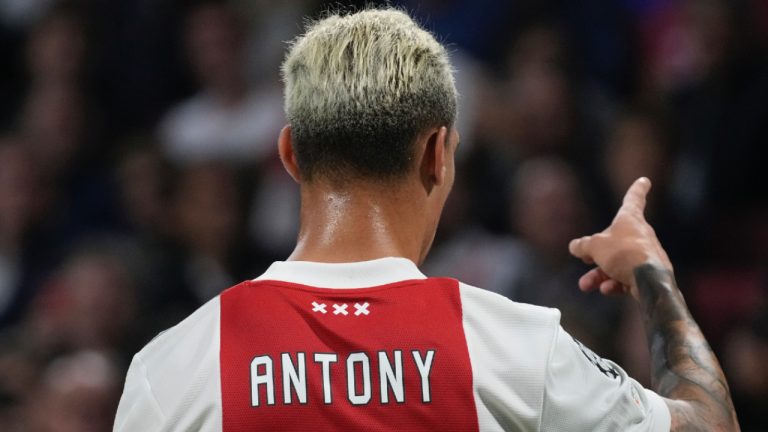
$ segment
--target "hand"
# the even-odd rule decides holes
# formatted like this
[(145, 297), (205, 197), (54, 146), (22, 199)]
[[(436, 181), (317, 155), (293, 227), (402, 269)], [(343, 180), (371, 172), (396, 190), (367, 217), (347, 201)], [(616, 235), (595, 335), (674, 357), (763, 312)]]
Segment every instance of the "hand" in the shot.
[(651, 187), (650, 179), (643, 177), (635, 181), (629, 188), (617, 213), (610, 226), (600, 233), (572, 240), (569, 246), (570, 253), (589, 264), (595, 263), (598, 267), (583, 275), (579, 281), (579, 286), (584, 292), (599, 288), (603, 294), (631, 294), (635, 299), (639, 299), (634, 277), (634, 270), (641, 265), (651, 264), (672, 271), (672, 265), (666, 253), (659, 242), (653, 229), (646, 221), (644, 215), (647, 194)]

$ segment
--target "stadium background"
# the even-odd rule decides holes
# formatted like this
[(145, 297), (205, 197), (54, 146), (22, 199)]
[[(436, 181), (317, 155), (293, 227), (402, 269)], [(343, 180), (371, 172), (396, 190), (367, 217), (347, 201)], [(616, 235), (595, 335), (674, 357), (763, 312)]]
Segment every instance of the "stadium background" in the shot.
[[(286, 43), (301, 30), (302, 16), (315, 16), (328, 4), (311, 0), (210, 2), (173, 0), (0, 0), (0, 431), (107, 431), (110, 427), (129, 357), (150, 339), (229, 285), (259, 275), (270, 261), (286, 257), (296, 234), (297, 190), (279, 165), (274, 144), (283, 120), (278, 69)], [(396, 0), (449, 45), (462, 98), (459, 126), (462, 136), (457, 183), (425, 271), (429, 274), (451, 275), (518, 300), (562, 308), (564, 326), (600, 354), (615, 360), (648, 385), (648, 355), (638, 311), (625, 301), (578, 293), (575, 281), (584, 267), (566, 254), (567, 240), (606, 225), (630, 181), (643, 174), (655, 181), (648, 216), (671, 254), (686, 299), (725, 366), (744, 431), (768, 430), (768, 314), (768, 212), (765, 145), (768, 141), (768, 2), (761, 0), (560, 0)]]

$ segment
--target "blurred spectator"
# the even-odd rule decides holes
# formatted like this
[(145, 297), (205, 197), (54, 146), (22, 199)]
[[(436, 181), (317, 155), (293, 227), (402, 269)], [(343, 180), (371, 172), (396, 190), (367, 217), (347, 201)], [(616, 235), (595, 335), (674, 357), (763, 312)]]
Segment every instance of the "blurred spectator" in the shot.
[(666, 2), (662, 6), (649, 9), (641, 19), (641, 28), (648, 70), (647, 83), (653, 91), (668, 93), (694, 85), (703, 80), (726, 60), (728, 51), (733, 35), (731, 11), (722, 0), (691, 1), (687, 0), (678, 2)]
[(47, 367), (38, 386), (31, 394), (25, 408), (32, 412), (27, 416), (31, 424), (28, 430), (36, 432), (103, 432), (111, 430), (115, 411), (122, 391), (121, 380), (121, 371), (110, 357), (98, 351), (79, 351), (56, 359)]
[(566, 73), (565, 47), (560, 33), (550, 24), (533, 25), (517, 37), (507, 54), (502, 85), (506, 92), (500, 94), (503, 114), (499, 121), (503, 138), (498, 144), (508, 148), (504, 150), (517, 159), (554, 153), (564, 156), (571, 150), (567, 148), (572, 145), (575, 131), (575, 113), (572, 104), (573, 92), (569, 78)]
[(470, 191), (465, 179), (458, 177), (445, 207), (433, 249), (423, 266), (424, 273), (431, 276), (449, 275), (466, 283), (505, 295), (509, 295), (508, 289), (512, 279), (525, 271), (522, 249), (515, 240), (493, 234), (472, 220)]
[(115, 187), (108, 174), (109, 168), (105, 162), (106, 149), (98, 147), (98, 128), (90, 123), (94, 120), (82, 94), (77, 88), (70, 86), (47, 86), (33, 88), (26, 100), (20, 123), (21, 133), (35, 160), (35, 164), (53, 183), (58, 212), (50, 223), (56, 226), (56, 241), (68, 242), (75, 241), (82, 234), (91, 230), (110, 229), (115, 225), (116, 197)]
[(24, 236), (30, 222), (34, 218), (33, 197), (33, 181), (27, 174), (26, 168), (31, 168), (31, 164), (26, 164), (27, 156), (20, 146), (3, 142), (0, 146), (0, 317), (4, 317), (17, 295), (17, 289), (20, 276), (20, 252)]
[(606, 338), (617, 317), (617, 303), (597, 293), (584, 294), (578, 291), (577, 280), (588, 269), (568, 254), (568, 244), (570, 240), (590, 231), (591, 224), (580, 182), (573, 169), (561, 160), (550, 158), (538, 158), (524, 162), (513, 179), (510, 217), (521, 241), (513, 246), (521, 249), (518, 264), (519, 273), (511, 278), (505, 294), (514, 300), (561, 309), (563, 325), (576, 337), (604, 353), (611, 351)]
[(567, 246), (569, 241), (588, 228), (588, 215), (580, 185), (575, 173), (565, 162), (554, 158), (540, 158), (527, 160), (519, 169), (513, 180), (512, 189), (512, 223), (518, 233), (543, 259), (556, 265), (564, 262), (571, 261)]
[(527, 65), (515, 72), (510, 83), (507, 99), (510, 103), (508, 136), (521, 158), (551, 153), (565, 154), (572, 135), (573, 121), (568, 84), (564, 76), (558, 71), (533, 65)]
[(67, 174), (66, 171), (74, 164), (84, 151), (86, 112), (83, 98), (76, 88), (69, 86), (35, 87), (27, 97), (25, 108), (22, 114), (21, 127), (37, 160), (49, 174), (55, 177)]
[(136, 347), (136, 339), (143, 329), (136, 319), (138, 296), (136, 282), (137, 273), (129, 265), (129, 250), (116, 239), (105, 239), (92, 244), (88, 243), (73, 252), (56, 275), (49, 280), (30, 310), (25, 325), (29, 339), (37, 350), (45, 355), (82, 349), (93, 349), (124, 353)]
[(768, 404), (768, 372), (765, 367), (768, 361), (768, 314), (763, 307), (762, 312), (754, 315), (750, 320), (746, 320), (731, 332), (725, 349), (724, 362), (729, 382), (734, 398), (734, 402), (738, 408), (738, 414), (742, 430), (747, 431), (768, 430), (768, 419), (765, 415)]
[(281, 93), (273, 82), (252, 87), (246, 74), (243, 21), (225, 4), (209, 2), (193, 8), (187, 17), (185, 39), (189, 59), (202, 90), (191, 99), (172, 109), (162, 122), (160, 133), (165, 152), (171, 161), (184, 164), (214, 160), (237, 164), (243, 164), (260, 160), (276, 151), (275, 138), (284, 122), (281, 107)]
[(246, 237), (242, 236), (243, 228), (243, 212), (242, 195), (235, 172), (224, 165), (212, 164), (204, 164), (191, 167), (182, 172), (181, 177), (175, 191), (173, 217), (176, 237), (180, 247), (181, 271), (185, 285), (196, 300), (200, 304), (219, 294), (221, 290), (254, 276), (261, 269), (259, 256), (254, 253)]
[(758, 203), (765, 206), (768, 195), (761, 185), (762, 169), (768, 161), (757, 144), (768, 138), (768, 108), (764, 102), (768, 96), (768, 67), (764, 48), (758, 48), (760, 42), (751, 39), (748, 24), (751, 10), (733, 3), (720, 0), (669, 2), (640, 17), (640, 27), (645, 47), (646, 96), (660, 98), (666, 105), (675, 125), (674, 139), (679, 148), (671, 186), (678, 212), (686, 223), (711, 228), (712, 221), (706, 218), (741, 213)]
[(26, 47), (26, 56), (29, 84), (17, 121), (19, 130), (32, 154), (35, 164), (52, 183), (54, 204), (57, 210), (55, 217), (49, 217), (46, 222), (53, 246), (77, 241), (81, 235), (91, 230), (110, 229), (114, 226), (116, 204), (113, 184), (109, 180), (105, 163), (108, 149), (102, 145), (99, 118), (93, 110), (85, 91), (85, 73), (87, 49), (85, 22), (80, 10), (64, 1), (56, 5), (31, 31)]
[(660, 199), (664, 197), (664, 191), (666, 183), (671, 173), (670, 150), (667, 145), (661, 126), (649, 115), (641, 113), (630, 113), (618, 119), (605, 149), (604, 165), (606, 173), (606, 180), (609, 187), (613, 203), (619, 203), (627, 189), (633, 181), (642, 176), (653, 178), (654, 188), (654, 194), (649, 198), (654, 201), (647, 208), (651, 211), (655, 210), (655, 201)]
[(30, 75), (32, 69), (29, 63), (30, 53), (28, 47), (36, 32), (30, 30), (36, 27), (43, 27), (39, 24), (44, 21), (55, 1), (51, 0), (0, 0), (0, 101), (0, 127), (5, 128), (13, 125), (27, 86), (33, 79)]
[(27, 52), (27, 65), (32, 87), (71, 86), (79, 84), (82, 77), (85, 55), (85, 37), (83, 23), (73, 10), (63, 9), (56, 9), (33, 29), (28, 41)]
[(8, 136), (0, 138), (0, 326), (16, 320), (34, 293), (33, 282), (37, 273), (42, 273), (47, 263), (45, 247), (40, 240), (40, 226), (44, 213), (50, 209), (50, 191), (43, 187), (43, 176), (20, 137)]
[(158, 152), (142, 143), (131, 141), (127, 152), (119, 161), (116, 175), (120, 190), (121, 212), (131, 233), (143, 240), (169, 233), (168, 208), (170, 169)]
[(512, 45), (507, 55), (505, 67), (509, 74), (528, 67), (536, 67), (544, 69), (557, 69), (563, 67), (566, 57), (566, 50), (560, 33), (554, 24), (541, 22), (533, 25), (523, 31)]
[(12, 432), (24, 432), (28, 430), (27, 424), (28, 418), (24, 405), (30, 396), (30, 392), (36, 387), (45, 366), (45, 359), (32, 350), (27, 341), (20, 333), (6, 330), (0, 333), (0, 430)]
[[(649, 196), (645, 214), (663, 240), (666, 249), (676, 264), (682, 265), (694, 259), (698, 245), (696, 226), (683, 227), (682, 216), (677, 213), (678, 208), (671, 204), (670, 180), (674, 173), (674, 149), (670, 146), (668, 134), (660, 118), (650, 111), (634, 110), (621, 114), (610, 132), (603, 152), (602, 169), (604, 177), (600, 182), (608, 188), (599, 199), (603, 204), (599, 221), (601, 225), (607, 225), (613, 217), (629, 185), (637, 178), (645, 176), (653, 180), (653, 193)], [(602, 191), (596, 190), (593, 195), (599, 196)]]

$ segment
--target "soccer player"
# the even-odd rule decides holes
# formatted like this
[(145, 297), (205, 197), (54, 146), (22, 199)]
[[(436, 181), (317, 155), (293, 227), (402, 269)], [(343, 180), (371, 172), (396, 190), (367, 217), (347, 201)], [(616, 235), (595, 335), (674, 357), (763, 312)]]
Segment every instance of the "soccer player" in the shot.
[(367, 10), (317, 21), (293, 44), (283, 65), (285, 108), (290, 123), (280, 133), (278, 146), (285, 168), (301, 187), (301, 226), (296, 248), (287, 261), (274, 263), (263, 275), (226, 290), (176, 326), (158, 336), (133, 358), (115, 423), (115, 431), (343, 431), (347, 430), (456, 431), (603, 431), (738, 430), (724, 375), (676, 287), (671, 263), (642, 214), (651, 182), (641, 178), (631, 186), (612, 225), (602, 232), (573, 241), (569, 248), (576, 257), (597, 265), (578, 282), (583, 290), (598, 289), (605, 294), (622, 293), (636, 298), (644, 314), (652, 352), (653, 390), (644, 389), (617, 365), (594, 354), (559, 327), (559, 311), (519, 303), (448, 278), (426, 278), (417, 268), (430, 248), (443, 206), (454, 181), (454, 155), (460, 139), (455, 127), (456, 93), (445, 49), (400, 10)]

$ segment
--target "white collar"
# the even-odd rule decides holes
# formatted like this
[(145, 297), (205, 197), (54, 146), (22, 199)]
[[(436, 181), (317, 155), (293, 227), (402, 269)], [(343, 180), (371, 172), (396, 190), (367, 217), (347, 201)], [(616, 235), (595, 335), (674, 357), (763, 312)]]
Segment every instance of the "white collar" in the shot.
[(368, 261), (344, 263), (325, 263), (302, 261), (278, 261), (273, 263), (266, 272), (254, 280), (276, 280), (322, 288), (363, 288), (383, 285), (405, 280), (422, 279), (426, 278), (412, 261), (405, 258), (395, 257), (388, 257)]

